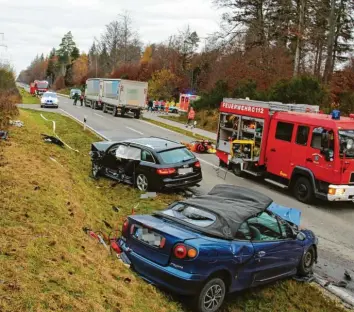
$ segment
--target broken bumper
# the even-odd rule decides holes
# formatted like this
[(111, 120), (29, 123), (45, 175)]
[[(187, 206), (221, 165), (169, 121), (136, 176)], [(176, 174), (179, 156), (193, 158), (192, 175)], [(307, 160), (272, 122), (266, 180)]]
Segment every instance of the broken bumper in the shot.
[(119, 242), (119, 246), (129, 259), (131, 263), (131, 267), (145, 280), (152, 284), (169, 290), (180, 295), (196, 295), (205, 281), (206, 281), (207, 277), (199, 274), (190, 274), (179, 270), (170, 266), (162, 266), (147, 259), (141, 256), (126, 246), (125, 242), (120, 239)]
[(353, 201), (354, 203), (354, 184), (353, 186), (345, 185), (329, 185), (329, 190), (327, 196), (328, 201)]

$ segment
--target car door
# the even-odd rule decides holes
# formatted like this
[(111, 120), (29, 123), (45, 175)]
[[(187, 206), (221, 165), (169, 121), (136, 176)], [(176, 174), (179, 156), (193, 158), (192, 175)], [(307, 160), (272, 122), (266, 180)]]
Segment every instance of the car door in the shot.
[(116, 153), (117, 149), (123, 144), (116, 144), (114, 145), (113, 145), (109, 148), (107, 150), (101, 161), (102, 166), (108, 169), (113, 171), (117, 171), (120, 163), (119, 159), (117, 159)]
[(251, 276), (250, 286), (254, 286), (264, 284), (288, 275), (295, 272), (302, 253), (302, 247), (298, 245), (296, 240), (292, 237), (288, 237), (292, 235), (291, 229), (287, 235), (285, 226), (280, 224), (277, 217), (269, 211), (265, 211), (258, 216), (248, 219), (247, 223), (250, 229), (252, 237), (252, 242), (254, 250), (254, 254), (252, 258), (245, 267), (245, 272)]

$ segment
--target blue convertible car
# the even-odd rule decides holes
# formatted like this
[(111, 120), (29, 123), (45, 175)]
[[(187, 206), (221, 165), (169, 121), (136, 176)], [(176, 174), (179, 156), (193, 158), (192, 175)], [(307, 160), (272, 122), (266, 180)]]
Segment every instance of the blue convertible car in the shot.
[(218, 310), (222, 304), (225, 296), (229, 292), (233, 292), (260, 285), (297, 274), (306, 275), (312, 272), (312, 268), (317, 259), (317, 239), (313, 232), (299, 229), (300, 214), (298, 210), (279, 206), (266, 196), (249, 189), (228, 185), (217, 185), (208, 194), (173, 203), (168, 209), (151, 215), (136, 215), (128, 217), (124, 223), (119, 244), (123, 251), (122, 255), (143, 278), (152, 283), (182, 295), (194, 296), (197, 310), (201, 312), (213, 312)]

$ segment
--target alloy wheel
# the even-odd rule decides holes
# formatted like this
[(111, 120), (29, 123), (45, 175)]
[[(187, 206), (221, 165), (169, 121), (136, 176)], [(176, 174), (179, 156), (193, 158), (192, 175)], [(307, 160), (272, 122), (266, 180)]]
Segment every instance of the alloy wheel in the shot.
[(204, 298), (203, 303), (205, 311), (216, 311), (216, 310), (219, 306), (222, 300), (223, 296), (223, 290), (221, 286), (219, 285), (212, 285), (207, 291)]
[(143, 174), (139, 174), (137, 177), (136, 181), (136, 185), (139, 190), (142, 191), (147, 191), (148, 187), (148, 181), (147, 177)]
[(311, 267), (313, 263), (313, 257), (311, 252), (309, 251), (308, 250), (304, 257), (304, 267), (307, 269), (311, 268)]

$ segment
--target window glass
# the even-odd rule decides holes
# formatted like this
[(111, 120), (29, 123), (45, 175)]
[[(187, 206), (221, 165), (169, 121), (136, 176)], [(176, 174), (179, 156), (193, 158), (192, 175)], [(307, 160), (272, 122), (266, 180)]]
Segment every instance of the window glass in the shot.
[(213, 224), (216, 220), (216, 216), (210, 212), (204, 211), (196, 207), (191, 206), (186, 204), (178, 203), (171, 208), (162, 212), (162, 213), (188, 223), (202, 227), (207, 227)]
[(292, 135), (294, 126), (294, 124), (282, 122), (278, 122), (277, 125), (275, 137), (276, 139), (285, 141), (290, 142), (291, 142)]
[(276, 218), (269, 212), (266, 211), (255, 217), (248, 220), (248, 224), (252, 235), (252, 240), (257, 241), (269, 241), (282, 239), (282, 233), (280, 229), (279, 224)]
[(119, 158), (124, 159), (141, 160), (141, 151), (139, 148), (123, 145), (119, 145), (119, 146), (116, 151), (116, 157)]
[(325, 130), (322, 128), (314, 128), (312, 134), (311, 147), (315, 148), (320, 150), (322, 145), (322, 134)]
[(184, 162), (195, 158), (194, 154), (190, 152), (187, 148), (180, 148), (176, 149), (165, 151), (159, 153), (162, 159), (165, 164), (171, 164)]
[(298, 128), (296, 138), (296, 144), (302, 145), (306, 146), (308, 141), (309, 131), (309, 127), (305, 126), (298, 126)]
[(152, 155), (149, 151), (143, 150), (142, 151), (141, 156), (141, 160), (146, 162), (155, 163), (154, 157)]
[(242, 240), (251, 240), (252, 238), (252, 234), (249, 227), (247, 222), (243, 222), (245, 223), (242, 223), (237, 232), (235, 236), (235, 239)]

